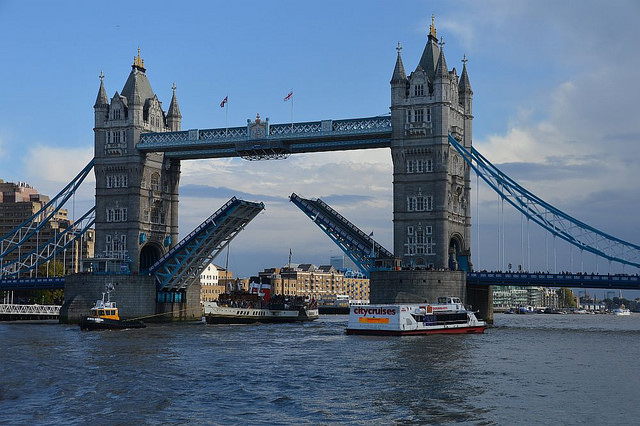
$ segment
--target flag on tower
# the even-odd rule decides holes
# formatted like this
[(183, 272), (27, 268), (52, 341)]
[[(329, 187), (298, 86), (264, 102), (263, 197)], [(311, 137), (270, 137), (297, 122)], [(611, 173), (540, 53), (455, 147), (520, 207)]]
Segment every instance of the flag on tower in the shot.
[(225, 105), (228, 101), (228, 96), (224, 96), (226, 97), (221, 101), (220, 106), (221, 108), (225, 106)]
[(284, 99), (282, 100), (287, 101), (291, 99), (293, 95), (293, 91), (290, 91), (284, 98)]

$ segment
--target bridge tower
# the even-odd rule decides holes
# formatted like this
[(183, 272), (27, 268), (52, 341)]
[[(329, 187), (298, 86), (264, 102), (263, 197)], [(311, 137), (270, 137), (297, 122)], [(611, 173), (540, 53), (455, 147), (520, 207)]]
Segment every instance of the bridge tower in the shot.
[(139, 48), (130, 73), (121, 93), (116, 92), (110, 101), (107, 97), (102, 74), (95, 106), (95, 137), (96, 217), (95, 227), (96, 242), (95, 249), (97, 258), (103, 257), (104, 265), (120, 262), (123, 269), (127, 263), (131, 272), (137, 273), (148, 268), (178, 241), (178, 188), (180, 172), (180, 161), (165, 158), (163, 153), (140, 153), (135, 148), (142, 132), (180, 131), (181, 116), (177, 101), (175, 83), (173, 87), (173, 96), (167, 114), (162, 108), (162, 104), (154, 93), (147, 78)]
[(403, 269), (394, 271), (374, 270), (371, 274), (371, 303), (378, 303), (435, 301), (438, 296), (455, 295), (480, 310), (482, 318), (492, 321), (491, 293), (485, 288), (466, 285), (466, 271), (472, 270), (471, 253), (470, 168), (448, 141), (449, 134), (469, 149), (472, 143), (472, 93), (464, 57), (461, 75), (455, 69), (449, 70), (446, 63), (443, 40), (437, 38), (433, 17), (425, 48), (416, 69), (407, 77), (402, 59), (400, 43), (391, 82), (391, 117), (392, 125), (391, 148), (393, 167), (393, 202), (394, 256), (401, 259)]
[(470, 168), (448, 142), (448, 133), (469, 148), (472, 142), (472, 93), (464, 59), (462, 72), (459, 78), (455, 67), (451, 71), (447, 68), (442, 39), (438, 45), (433, 17), (426, 44), (419, 64), (407, 78), (401, 56), (401, 47), (399, 43), (397, 58), (391, 82), (391, 101), (392, 133), (391, 150), (393, 166), (394, 255), (402, 259), (403, 265), (421, 269), (470, 270), (471, 213), (470, 208)]

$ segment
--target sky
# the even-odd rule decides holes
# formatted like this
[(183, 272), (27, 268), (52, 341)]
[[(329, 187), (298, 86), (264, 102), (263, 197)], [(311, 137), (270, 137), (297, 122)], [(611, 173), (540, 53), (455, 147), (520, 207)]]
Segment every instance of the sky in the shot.
[[(93, 157), (93, 110), (102, 71), (108, 97), (122, 90), (139, 47), (151, 86), (167, 111), (175, 81), (184, 130), (243, 126), (258, 113), (272, 123), (337, 119), (375, 116), (389, 113), (391, 78), (400, 41), (405, 70), (414, 71), (422, 53), (433, 13), (438, 36), (444, 38), (447, 65), (460, 71), (464, 54), (474, 97), (473, 146), (517, 182), (550, 204), (590, 225), (626, 241), (640, 244), (638, 216), (640, 209), (640, 84), (637, 74), (640, 67), (640, 4), (636, 1), (461, 0), (457, 1), (385, 1), (367, 0), (308, 2), (293, 1), (175, 2), (152, 1), (60, 2), (0, 0), (1, 90), (0, 103), (0, 179), (25, 182), (53, 198)], [(341, 255), (338, 247), (287, 199), (292, 192), (307, 198), (320, 198), (388, 248), (392, 249), (392, 167), (389, 149), (294, 155), (285, 160), (254, 162), (237, 159), (183, 161), (180, 190), (180, 235), (186, 235), (232, 196), (265, 203), (266, 207), (231, 244), (228, 267), (238, 276), (249, 276), (264, 268), (286, 265), (291, 248), (293, 263), (328, 264), (330, 256)], [(579, 254), (535, 229), (526, 230), (520, 215), (504, 207), (505, 245), (497, 238), (501, 208), (496, 194), (473, 177), (472, 259), (476, 269), (506, 269), (508, 262), (532, 270), (562, 270), (635, 273), (639, 271)], [(93, 204), (95, 182), (91, 175), (76, 195), (70, 214), (77, 218)], [(282, 98), (293, 89), (294, 109)], [(229, 100), (226, 111), (218, 105), (226, 95)], [(221, 255), (215, 263), (225, 265)]]

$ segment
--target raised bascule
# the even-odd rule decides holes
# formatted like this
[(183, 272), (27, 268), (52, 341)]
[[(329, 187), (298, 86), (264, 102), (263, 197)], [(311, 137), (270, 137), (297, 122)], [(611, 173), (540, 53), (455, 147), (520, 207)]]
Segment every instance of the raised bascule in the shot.
[[(609, 236), (578, 221), (547, 204), (510, 180), (472, 147), (473, 95), (464, 57), (460, 74), (447, 66), (442, 39), (439, 43), (433, 19), (422, 56), (413, 72), (406, 74), (399, 42), (391, 82), (390, 116), (280, 124), (273, 124), (259, 116), (242, 127), (181, 130), (181, 116), (174, 84), (172, 99), (166, 113), (150, 85), (139, 49), (123, 90), (108, 98), (102, 74), (95, 106), (95, 152), (93, 161), (46, 207), (0, 241), (0, 288), (65, 288), (65, 303), (60, 313), (62, 321), (74, 321), (87, 311), (107, 283), (113, 284), (120, 308), (130, 317), (162, 315), (176, 319), (192, 319), (201, 316), (198, 275), (265, 206), (233, 198), (187, 236), (178, 242), (178, 196), (181, 160), (234, 157), (250, 160), (282, 159), (297, 153), (383, 148), (390, 148), (393, 167), (393, 249), (387, 250), (320, 199), (305, 199), (293, 193), (289, 199), (343, 250), (370, 279), (371, 303), (407, 303), (434, 300), (445, 294), (459, 296), (489, 320), (493, 317), (490, 284), (529, 283), (537, 279), (520, 273), (517, 278), (494, 275), (490, 277), (471, 272), (471, 196), (470, 173), (472, 169), (512, 205), (555, 236), (607, 259), (640, 268), (640, 247)], [(93, 167), (96, 180), (96, 206), (62, 236), (26, 254), (19, 249), (42, 225), (43, 213), (57, 210), (71, 195)], [(34, 277), (32, 272), (94, 225), (96, 258), (87, 259), (85, 272), (54, 280)], [(564, 285), (580, 283), (565, 276), (556, 279)], [(638, 279), (624, 285), (638, 286)]]

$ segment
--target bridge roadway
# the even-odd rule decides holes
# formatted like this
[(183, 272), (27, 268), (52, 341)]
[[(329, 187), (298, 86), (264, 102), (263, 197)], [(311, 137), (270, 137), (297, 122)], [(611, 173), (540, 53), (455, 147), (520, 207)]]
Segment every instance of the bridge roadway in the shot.
[[(561, 273), (562, 274), (544, 273), (487, 272), (467, 272), (467, 284), (486, 286), (531, 286), (554, 287), (585, 288), (619, 289), (626, 290), (640, 290), (640, 276), (620, 274), (609, 275), (583, 274)], [(0, 279), (0, 291), (43, 289), (64, 289), (64, 277), (51, 278)]]
[(640, 276), (620, 274), (607, 275), (563, 273), (558, 274), (546, 273), (523, 273), (501, 272), (467, 272), (467, 283), (476, 285), (487, 286), (531, 286), (554, 287), (585, 288), (617, 289), (628, 290), (640, 290)]
[(255, 123), (249, 122), (247, 126), (241, 127), (210, 129), (193, 129), (175, 132), (145, 133), (140, 136), (140, 140), (136, 145), (136, 149), (143, 152), (163, 152), (166, 157), (184, 160), (193, 159), (240, 157), (251, 160), (286, 157), (291, 154), (300, 153), (379, 148), (389, 148), (391, 144), (391, 116), (374, 117), (340, 120), (324, 120), (320, 121), (269, 125), (268, 121), (263, 121), (264, 133), (256, 133), (250, 129)]

